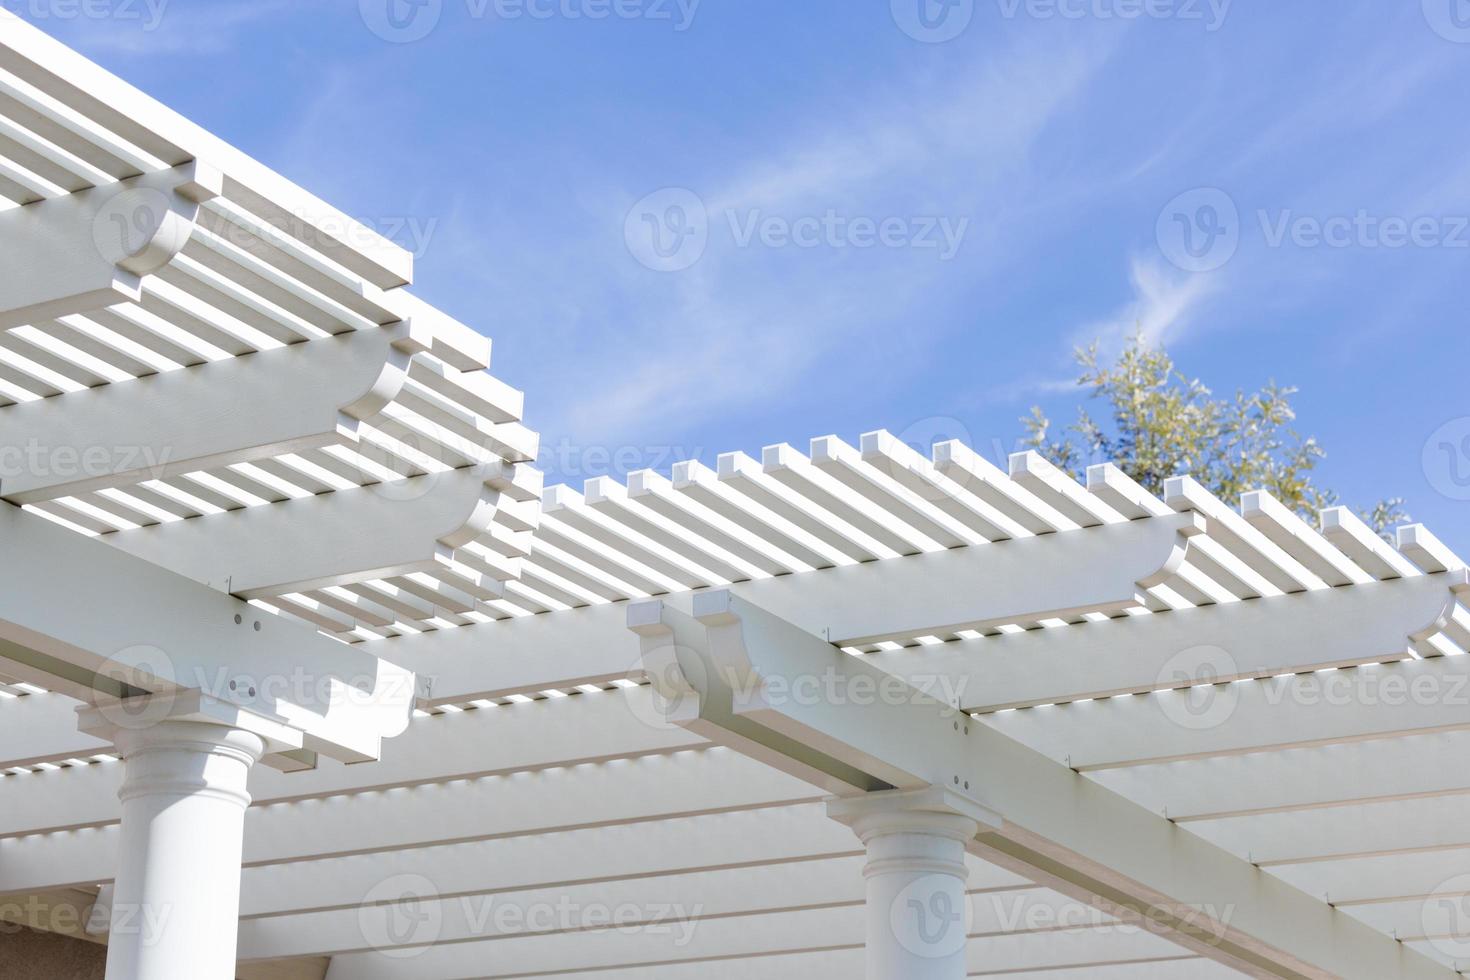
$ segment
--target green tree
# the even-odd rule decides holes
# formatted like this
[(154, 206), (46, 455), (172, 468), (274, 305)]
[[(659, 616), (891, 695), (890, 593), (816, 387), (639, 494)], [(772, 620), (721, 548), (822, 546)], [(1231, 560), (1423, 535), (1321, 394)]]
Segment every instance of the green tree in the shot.
[[(1075, 353), (1081, 370), (1077, 386), (1090, 389), (1090, 398), (1106, 403), (1110, 418), (1101, 421), (1081, 405), (1075, 422), (1054, 436), (1052, 423), (1038, 406), (1023, 421), (1028, 433), (1024, 444), (1081, 479), (1087, 463), (1111, 461), (1148, 490), (1159, 495), (1167, 478), (1188, 473), (1227, 502), (1237, 502), (1245, 491), (1264, 489), (1316, 527), (1320, 509), (1338, 504), (1338, 495), (1313, 483), (1314, 470), (1326, 453), (1316, 440), (1297, 433), (1291, 399), (1298, 389), (1270, 383), (1253, 394), (1238, 390), (1233, 398), (1217, 398), (1203, 382), (1180, 373), (1168, 352), (1136, 334), (1113, 362), (1103, 362), (1097, 343)], [(1392, 497), (1359, 514), (1380, 534), (1408, 520), (1402, 499)]]

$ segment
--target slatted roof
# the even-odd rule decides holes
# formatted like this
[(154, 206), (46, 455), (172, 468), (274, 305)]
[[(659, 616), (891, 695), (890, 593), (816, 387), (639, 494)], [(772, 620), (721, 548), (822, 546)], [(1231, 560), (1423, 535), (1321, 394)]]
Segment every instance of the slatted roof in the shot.
[[(192, 213), (181, 250), (137, 283), (135, 299), (22, 322), (23, 314), (8, 313), (0, 339), (0, 441), (24, 449), (57, 416), (116, 411), (134, 408), (125, 398), (107, 399), (108, 389), (141, 379), (170, 394), (188, 385), (187, 374), (229, 385), (219, 405), (159, 401), (171, 412), (198, 410), (206, 427), (221, 413), (249, 413), (276, 399), (290, 412), (298, 391), (346, 377), (334, 415), (308, 437), (269, 443), (269, 425), (220, 456), (186, 459), (189, 447), (173, 439), (157, 445), (110, 445), (62, 418), (39, 467), (14, 461), (0, 480), (0, 496), (36, 513), (135, 550), (163, 547), (172, 525), (394, 482), (477, 468), (506, 497), (431, 568), (380, 578), (346, 576), (326, 589), (252, 589), (250, 597), (326, 629), (371, 631), (392, 624), (464, 623), (479, 602), (496, 599), (523, 549), (519, 535), (535, 526), (539, 476), (522, 464), (537, 455), (537, 435), (520, 423), (525, 398), (489, 372), (489, 340), (406, 291), (413, 263), (408, 253), (6, 13), (0, 54), (0, 209), (77, 205), (93, 217), (87, 229), (103, 251), (159, 224), (155, 199)], [(103, 472), (63, 473), (98, 448), (113, 455)], [(181, 184), (195, 200), (164, 199)]]
[[(1072, 773), (1458, 972), (1470, 969), (1452, 902), (1470, 891), (1470, 780), (1461, 773), (1470, 717), (1453, 693), (1470, 685), (1466, 563), (1419, 525), (1386, 543), (1343, 507), (1311, 526), (1263, 491), (1225, 502), (1185, 475), (1154, 496), (1109, 464), (1092, 467), (1080, 484), (1032, 452), (998, 465), (959, 441), (914, 448), (883, 431), (766, 450), (542, 490), (520, 393), (491, 373), (489, 341), (413, 295), (407, 253), (0, 10), (0, 244), (82, 217), (107, 271), (101, 303), (0, 275), (0, 448), (38, 451), (46, 464), (0, 470), (0, 508), (23, 508), (109, 549), (254, 604), (291, 639), (317, 631), (426, 678), (412, 723), (372, 763), (256, 769), (246, 832), (240, 955), (267, 970), (311, 968), (331, 979), (850, 977), (860, 968), (863, 923), (860, 845), (822, 812), (830, 788), (770, 767), (715, 739), (667, 722), (624, 616), (631, 604), (728, 588), (864, 663), (899, 677)], [(117, 857), (119, 763), (109, 744), (76, 730), (77, 700), (17, 671), (0, 681), (0, 895), (74, 895), (104, 905)], [(1029, 876), (971, 854), (971, 974), (1039, 980), (1211, 978), (1241, 975)], [(434, 930), (409, 939), (418, 955), (382, 948), (380, 915), (418, 888)], [(483, 914), (493, 903), (577, 910), (540, 927), (504, 926)], [(114, 256), (104, 235), (142, 212), (148, 246)], [(97, 467), (58, 466), (57, 448), (105, 450)], [(599, 928), (594, 911), (633, 908), (627, 930)]]

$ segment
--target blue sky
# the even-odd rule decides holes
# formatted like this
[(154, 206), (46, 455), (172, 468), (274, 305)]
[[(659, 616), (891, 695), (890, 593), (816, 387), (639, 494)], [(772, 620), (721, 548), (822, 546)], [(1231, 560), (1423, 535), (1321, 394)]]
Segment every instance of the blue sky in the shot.
[(570, 480), (776, 442), (886, 428), (914, 437), (961, 434), (992, 458), (1013, 448), (1031, 404), (1068, 419), (1082, 396), (1070, 384), (1072, 347), (1095, 339), (1112, 348), (1137, 324), (1167, 344), (1184, 369), (1224, 393), (1274, 380), (1299, 386), (1299, 425), (1329, 450), (1321, 479), (1357, 506), (1393, 494), (1460, 551), (1470, 550), (1470, 399), (1465, 301), (1470, 276), (1470, 4), (1462, 0), (1235, 0), (420, 0), (342, 2), (97, 0), (89, 18), (65, 0), (2, 0), (5, 4), (326, 199), (419, 251), (415, 291), (495, 338), (496, 374), (527, 390), (529, 422), (543, 432), (549, 470)]

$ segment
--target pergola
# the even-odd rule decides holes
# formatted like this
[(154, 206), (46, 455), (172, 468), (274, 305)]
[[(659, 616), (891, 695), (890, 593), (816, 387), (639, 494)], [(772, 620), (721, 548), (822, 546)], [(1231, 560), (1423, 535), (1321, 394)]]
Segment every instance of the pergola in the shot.
[(0, 14), (0, 767), (0, 908), (5, 919), (107, 946), (107, 980), (562, 978), (566, 980), (847, 979), (952, 980), (968, 975), (1053, 980), (1205, 980), (1234, 977), (1432, 980), (1470, 969), (1470, 622), (1466, 565), (1420, 525), (1387, 544), (1344, 508), (1311, 527), (1264, 491), (1231, 506), (1183, 476), (1155, 497), (1110, 464), (1091, 467), (1084, 487), (1032, 452), (1013, 455), (1005, 471), (957, 441), (922, 454), (883, 431), (743, 454), (543, 491), (520, 393), (489, 374), (490, 341), (408, 293), (413, 257), (3, 10)]

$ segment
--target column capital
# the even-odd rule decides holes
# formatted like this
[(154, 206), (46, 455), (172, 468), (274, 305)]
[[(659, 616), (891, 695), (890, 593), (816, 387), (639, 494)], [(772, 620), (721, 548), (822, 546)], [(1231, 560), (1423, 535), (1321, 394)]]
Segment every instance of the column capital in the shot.
[(865, 843), (874, 837), (892, 834), (915, 834), (939, 836), (965, 843), (983, 828), (999, 828), (1004, 822), (999, 814), (980, 803), (943, 786), (931, 786), (917, 790), (896, 790), (872, 793), (857, 797), (833, 798), (827, 801), (827, 816), (852, 828)]
[[(303, 748), (303, 734), (281, 719), (215, 698), (198, 690), (187, 690), (173, 693), (152, 694), (80, 707), (78, 711), (78, 727), (82, 732), (113, 742), (125, 757), (129, 746), (143, 746), (156, 741), (187, 737), (177, 733), (209, 728), (247, 733), (263, 744), (265, 753), (289, 752)], [(208, 731), (195, 731), (196, 738), (209, 738)]]

